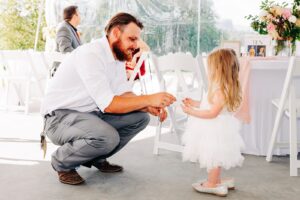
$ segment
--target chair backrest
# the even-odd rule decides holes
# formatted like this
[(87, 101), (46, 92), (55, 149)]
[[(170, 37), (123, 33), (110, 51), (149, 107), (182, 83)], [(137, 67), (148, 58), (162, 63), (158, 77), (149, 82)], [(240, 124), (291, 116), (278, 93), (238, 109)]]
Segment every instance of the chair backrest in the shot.
[(199, 77), (201, 78), (202, 82), (202, 86), (205, 92), (206, 91), (207, 93), (208, 89), (208, 82), (207, 71), (205, 65), (206, 59), (204, 58), (199, 54), (196, 58), (198, 62), (197, 64), (198, 64), (197, 72)]
[[(170, 53), (170, 54), (158, 57), (152, 54), (151, 59), (156, 72), (159, 83), (160, 89), (162, 91), (166, 91), (170, 92), (174, 94), (178, 97), (186, 97), (188, 96), (196, 98), (201, 98), (202, 89), (201, 88), (201, 79), (198, 75), (200, 74), (198, 67), (198, 63), (196, 59), (190, 54), (180, 52), (178, 53)], [(169, 79), (175, 80), (177, 84), (176, 87), (167, 87), (168, 83), (167, 82), (167, 75)], [(175, 91), (169, 89), (171, 88), (175, 88)]]
[(31, 74), (32, 74), (32, 70), (31, 65), (32, 67), (32, 61), (29, 54), (29, 51), (15, 50), (2, 50), (1, 53), (2, 60), (5, 67), (5, 72), (7, 76), (22, 77), (26, 77), (30, 78)]
[(31, 58), (32, 62), (32, 69), (33, 75), (36, 80), (38, 89), (39, 90), (41, 95), (43, 95), (45, 90), (47, 78), (48, 72), (48, 65), (46, 61), (44, 56), (44, 52), (30, 51), (29, 50), (29, 54)]
[(174, 70), (183, 71), (190, 71), (194, 72), (196, 67), (196, 62), (192, 55), (193, 54), (187, 53), (180, 52), (176, 53), (170, 53), (166, 55), (158, 57), (157, 62), (159, 69), (161, 72), (170, 71), (176, 71)]
[(295, 59), (294, 57), (295, 61), (292, 74), (293, 74), (293, 78), (300, 78), (300, 57), (295, 57)]
[(130, 77), (129, 81), (132, 85), (134, 84), (134, 80), (137, 75), (139, 74), (139, 77), (142, 78), (141, 74), (140, 73), (140, 69), (142, 65), (143, 62), (146, 61), (147, 57), (148, 59), (149, 52), (143, 52), (140, 57)]
[(54, 63), (56, 62), (60, 63), (70, 54), (68, 53), (64, 53), (66, 54), (59, 52), (54, 51), (52, 52), (44, 52), (44, 57), (46, 62), (48, 66), (49, 71), (53, 66)]
[(2, 51), (0, 51), (0, 75), (3, 75), (5, 72), (5, 64), (4, 57), (2, 53)]
[(286, 104), (290, 89), (293, 84), (295, 79), (299, 79), (300, 77), (300, 57), (291, 56), (289, 60), (289, 64), (285, 79), (283, 88), (280, 99), (279, 106), (279, 107), (284, 108), (285, 103)]

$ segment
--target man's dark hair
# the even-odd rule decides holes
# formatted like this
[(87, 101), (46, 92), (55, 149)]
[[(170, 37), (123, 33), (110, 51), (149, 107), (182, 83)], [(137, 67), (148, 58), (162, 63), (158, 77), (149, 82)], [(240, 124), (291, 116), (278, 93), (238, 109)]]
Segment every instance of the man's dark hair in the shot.
[(74, 5), (66, 7), (63, 11), (63, 19), (66, 21), (70, 21), (72, 19), (73, 15), (75, 15), (77, 13), (77, 9), (78, 7)]
[(137, 25), (140, 29), (143, 29), (143, 24), (138, 19), (131, 15), (127, 13), (119, 13), (117, 14), (111, 18), (105, 28), (106, 35), (108, 35), (114, 27), (120, 26), (118, 27), (122, 28), (124, 26), (128, 25), (129, 23), (133, 23)]

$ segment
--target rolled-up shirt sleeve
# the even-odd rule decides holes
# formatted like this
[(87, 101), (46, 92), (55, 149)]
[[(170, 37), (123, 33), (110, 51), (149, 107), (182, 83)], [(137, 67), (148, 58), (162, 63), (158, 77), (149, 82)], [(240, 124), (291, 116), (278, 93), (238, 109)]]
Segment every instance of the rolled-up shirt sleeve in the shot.
[(121, 82), (123, 83), (119, 85), (121, 86), (118, 88), (117, 94), (119, 95), (123, 94), (127, 92), (132, 92), (132, 86), (128, 81), (126, 82)]
[(77, 58), (77, 59), (80, 64), (76, 65), (75, 66), (78, 73), (83, 83), (92, 99), (94, 100), (99, 109), (103, 112), (109, 105), (112, 101), (115, 95), (112, 90), (110, 86), (109, 81), (106, 76), (105, 73), (105, 66), (102, 60), (96, 55), (92, 53), (87, 53), (84, 55), (80, 55), (81, 58)]

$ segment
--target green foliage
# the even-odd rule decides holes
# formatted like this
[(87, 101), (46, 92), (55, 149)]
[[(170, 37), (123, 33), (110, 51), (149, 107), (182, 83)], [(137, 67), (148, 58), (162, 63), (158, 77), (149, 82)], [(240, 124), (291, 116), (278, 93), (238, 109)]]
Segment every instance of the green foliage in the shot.
[[(197, 48), (198, 26), (198, 9), (197, 4), (191, 9), (188, 9), (182, 13), (182, 16), (186, 16), (188, 22), (184, 24), (178, 24), (174, 23), (169, 25), (164, 24), (148, 25), (145, 26), (145, 33), (143, 38), (150, 47), (152, 51), (158, 55), (162, 55), (171, 52), (183, 51), (184, 52), (190, 52), (194, 55), (198, 54), (197, 53)], [(202, 0), (201, 4), (200, 27), (200, 52), (210, 52), (214, 48), (218, 46), (220, 42), (221, 31), (216, 27), (216, 21), (217, 17), (213, 10), (213, 4), (212, 0)], [(167, 47), (161, 45), (164, 45), (167, 39), (172, 45)], [(174, 37), (169, 38), (168, 33)]]
[[(39, 5), (40, 1), (38, 0), (25, 0), (21, 1), (15, 0), (9, 0), (4, 3), (3, 0), (1, 6), (5, 8), (0, 14), (0, 49), (33, 49), (34, 47), (35, 34), (37, 26), (38, 14)], [(40, 35), (38, 43), (38, 50), (44, 50), (45, 43), (42, 39), (42, 34), (40, 31)], [(45, 26), (45, 19), (43, 18), (41, 27)]]

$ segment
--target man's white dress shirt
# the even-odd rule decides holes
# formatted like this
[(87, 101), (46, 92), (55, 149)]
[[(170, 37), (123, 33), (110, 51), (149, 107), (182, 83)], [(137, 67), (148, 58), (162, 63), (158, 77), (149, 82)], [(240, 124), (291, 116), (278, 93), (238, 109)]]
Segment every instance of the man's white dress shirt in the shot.
[(127, 80), (125, 68), (125, 63), (115, 60), (107, 39), (105, 36), (100, 39), (81, 46), (76, 49), (69, 55), (65, 59), (61, 64), (56, 72), (54, 77), (50, 79), (47, 87), (45, 96), (41, 110), (41, 114), (45, 115), (57, 109), (66, 109), (75, 110), (81, 112), (90, 112), (99, 109), (103, 112), (112, 101), (113, 97), (131, 91), (131, 86)]

